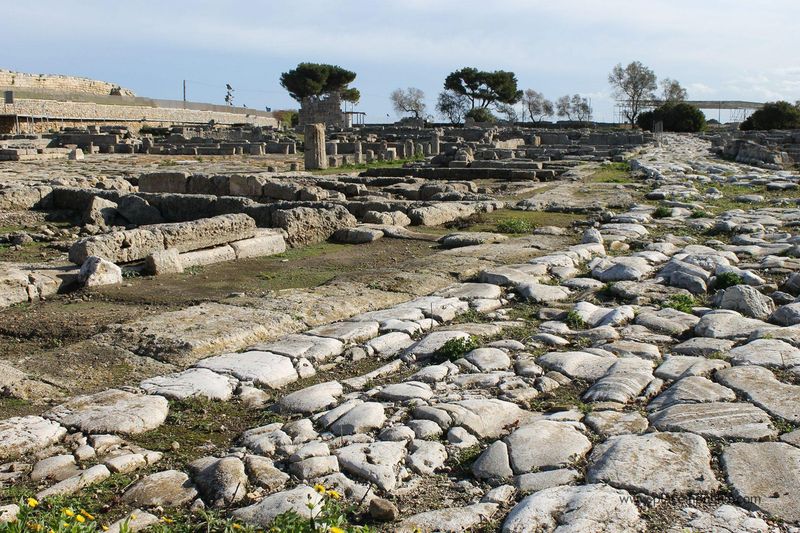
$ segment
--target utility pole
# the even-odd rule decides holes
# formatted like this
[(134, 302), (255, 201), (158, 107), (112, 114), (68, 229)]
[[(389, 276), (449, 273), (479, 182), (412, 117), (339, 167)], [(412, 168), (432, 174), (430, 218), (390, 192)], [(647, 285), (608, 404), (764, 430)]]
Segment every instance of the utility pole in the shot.
[(186, 81), (184, 78), (183, 83), (183, 101), (186, 102)]

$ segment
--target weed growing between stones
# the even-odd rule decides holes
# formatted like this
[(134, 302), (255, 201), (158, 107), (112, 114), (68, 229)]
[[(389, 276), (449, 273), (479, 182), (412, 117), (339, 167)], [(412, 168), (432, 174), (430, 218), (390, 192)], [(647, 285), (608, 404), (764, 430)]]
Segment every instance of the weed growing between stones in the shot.
[(570, 329), (586, 329), (587, 325), (583, 318), (580, 315), (580, 314), (573, 310), (570, 310), (567, 314), (564, 321)]
[(672, 216), (672, 210), (665, 206), (658, 206), (651, 215), (655, 218), (666, 218)]
[(376, 531), (368, 526), (357, 526), (349, 523), (348, 516), (354, 514), (356, 506), (344, 504), (341, 495), (335, 490), (327, 489), (322, 485), (316, 484), (314, 489), (323, 496), (321, 505), (315, 505), (310, 499), (307, 505), (311, 513), (311, 518), (306, 518), (294, 511), (289, 511), (277, 516), (272, 523), (268, 531), (272, 533), (307, 533), (318, 532), (341, 533), (371, 533)]
[(467, 338), (460, 337), (451, 339), (444, 343), (442, 347), (438, 349), (435, 355), (446, 360), (453, 361), (457, 360), (470, 351), (479, 347), (479, 342), (475, 337), (471, 336)]
[(693, 307), (697, 305), (696, 300), (692, 296), (684, 294), (676, 294), (670, 296), (664, 304), (664, 307), (674, 309), (682, 312), (691, 314)]
[(734, 272), (725, 272), (716, 276), (714, 283), (715, 290), (720, 290), (728, 288), (737, 285), (743, 284), (744, 282), (743, 278), (738, 274)]
[(496, 227), (497, 231), (501, 233), (516, 234), (521, 234), (532, 233), (535, 228), (533, 224), (526, 220), (517, 218), (513, 218), (505, 220), (499, 222)]

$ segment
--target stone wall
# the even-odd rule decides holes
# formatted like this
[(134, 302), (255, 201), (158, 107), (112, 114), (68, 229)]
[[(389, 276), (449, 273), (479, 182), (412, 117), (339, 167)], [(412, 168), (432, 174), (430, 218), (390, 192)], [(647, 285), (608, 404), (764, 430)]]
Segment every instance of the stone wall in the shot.
[(305, 98), (298, 113), (298, 125), (302, 127), (309, 124), (321, 123), (330, 126), (341, 128), (346, 128), (351, 126), (348, 116), (343, 113), (341, 99), (339, 93), (332, 93), (325, 100), (320, 100)]
[[(277, 119), (259, 114), (251, 114), (229, 113), (217, 111), (125, 105), (100, 104), (91, 102), (66, 102), (50, 100), (26, 99), (17, 99), (13, 107), (0, 104), (0, 114), (15, 113), (21, 117), (29, 116), (46, 118), (37, 118), (32, 121), (20, 119), (20, 130), (29, 133), (42, 133), (66, 125), (84, 124), (101, 125), (125, 125), (134, 132), (145, 126), (166, 126), (174, 124), (206, 124), (213, 120), (218, 124), (240, 124), (245, 123), (261, 126), (278, 127)], [(0, 125), (4, 128), (0, 133), (10, 133), (14, 125), (13, 121), (3, 121)]]
[(102, 95), (110, 95), (114, 89), (119, 89), (122, 96), (135, 96), (132, 90), (120, 88), (117, 84), (85, 78), (61, 75), (35, 74), (16, 72), (0, 69), (0, 88), (11, 89), (29, 89), (58, 92), (69, 92)]

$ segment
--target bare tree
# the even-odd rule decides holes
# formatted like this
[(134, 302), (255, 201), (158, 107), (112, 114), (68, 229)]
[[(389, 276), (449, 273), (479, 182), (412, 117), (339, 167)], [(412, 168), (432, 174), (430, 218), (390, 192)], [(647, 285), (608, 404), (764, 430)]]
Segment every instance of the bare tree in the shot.
[(454, 92), (445, 90), (439, 94), (436, 107), (437, 112), (442, 116), (447, 119), (453, 124), (458, 124), (463, 122), (466, 114), (469, 109), (470, 103), (469, 99), (465, 96)]
[(405, 90), (401, 89), (397, 89), (391, 93), (390, 98), (393, 108), (398, 115), (406, 114), (410, 114), (417, 120), (424, 118), (426, 108), (424, 92), (417, 88), (410, 87)]
[(615, 96), (619, 99), (624, 99), (624, 113), (631, 126), (634, 126), (637, 117), (645, 106), (646, 101), (655, 99), (656, 82), (657, 78), (653, 71), (637, 60), (624, 67), (620, 64), (616, 65), (609, 75), (608, 80), (614, 90)]
[(556, 112), (559, 117), (565, 117), (570, 121), (585, 122), (591, 120), (592, 113), (592, 109), (588, 99), (577, 94), (571, 95), (565, 95), (559, 98), (556, 103)]
[(553, 116), (554, 112), (554, 108), (553, 103), (545, 98), (543, 94), (532, 89), (528, 89), (524, 91), (522, 99), (523, 109), (532, 122), (536, 122), (540, 123), (546, 117)]
[(501, 103), (496, 105), (496, 109), (499, 114), (503, 116), (506, 121), (513, 124), (520, 121), (520, 115), (518, 109), (514, 105)]
[(680, 84), (677, 80), (673, 80), (669, 78), (665, 78), (660, 83), (662, 90), (662, 100), (666, 103), (676, 103), (685, 101), (688, 95), (687, 91)]

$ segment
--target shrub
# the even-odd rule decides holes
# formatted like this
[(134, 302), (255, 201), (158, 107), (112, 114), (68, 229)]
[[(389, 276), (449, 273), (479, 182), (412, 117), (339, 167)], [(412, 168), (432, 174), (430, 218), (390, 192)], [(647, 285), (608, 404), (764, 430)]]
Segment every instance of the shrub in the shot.
[(682, 102), (680, 103), (667, 103), (651, 111), (641, 113), (637, 119), (637, 125), (643, 129), (653, 131), (656, 122), (662, 121), (664, 131), (679, 132), (698, 132), (703, 131), (706, 127), (706, 121), (705, 116), (700, 109), (690, 104)]
[(672, 216), (672, 209), (668, 207), (664, 206), (658, 206), (651, 215), (655, 218), (666, 218)]
[(496, 226), (498, 232), (502, 233), (519, 234), (530, 233), (536, 228), (533, 224), (526, 220), (517, 218), (512, 218), (506, 220), (500, 221)]
[(580, 314), (573, 310), (572, 310), (567, 313), (564, 321), (570, 329), (586, 329), (587, 325), (583, 318), (580, 315)]
[(714, 287), (716, 290), (720, 290), (728, 288), (735, 285), (739, 285), (744, 283), (743, 278), (738, 274), (734, 272), (724, 272), (717, 275), (714, 280)]
[(693, 308), (697, 303), (692, 295), (680, 294), (670, 295), (663, 307), (671, 308), (686, 313), (691, 313)]
[(470, 118), (479, 123), (491, 123), (496, 122), (497, 118), (486, 108), (476, 108), (469, 111), (465, 114), (465, 118)]
[(800, 128), (800, 107), (791, 104), (785, 101), (767, 102), (762, 109), (756, 111), (741, 124), (740, 129), (746, 130), (794, 129)]
[(471, 336), (466, 338), (460, 337), (451, 339), (444, 343), (442, 347), (437, 350), (436, 355), (443, 358), (451, 361), (455, 361), (470, 351), (479, 347), (479, 343), (475, 337)]
[(701, 209), (695, 209), (690, 213), (690, 218), (712, 218), (713, 216), (712, 214), (705, 211)]

